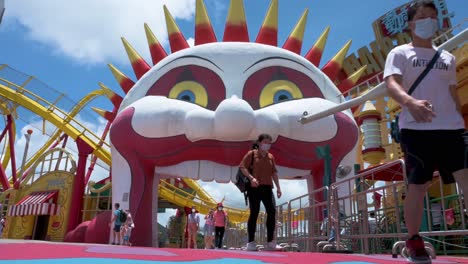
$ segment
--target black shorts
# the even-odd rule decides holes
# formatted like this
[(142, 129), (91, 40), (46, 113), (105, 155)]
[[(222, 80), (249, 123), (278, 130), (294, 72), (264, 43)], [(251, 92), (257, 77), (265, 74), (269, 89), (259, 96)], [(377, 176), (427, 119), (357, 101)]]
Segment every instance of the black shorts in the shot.
[(401, 129), (401, 146), (405, 156), (405, 162), (407, 178), (407, 183), (412, 184), (423, 184), (432, 180), (434, 170), (438, 170), (440, 174), (444, 184), (450, 184), (455, 182), (453, 172), (463, 169), (466, 163), (465, 150), (466, 146), (463, 137), (464, 130), (417, 130)]
[(114, 230), (113, 228), (114, 232), (120, 232), (121, 230), (121, 225), (119, 225), (115, 224), (114, 226)]

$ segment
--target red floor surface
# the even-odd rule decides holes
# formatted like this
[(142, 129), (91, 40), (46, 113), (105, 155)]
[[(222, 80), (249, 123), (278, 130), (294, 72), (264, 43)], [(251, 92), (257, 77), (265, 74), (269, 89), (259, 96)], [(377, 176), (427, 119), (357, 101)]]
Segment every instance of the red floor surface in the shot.
[[(403, 258), (392, 259), (390, 255), (372, 255), (368, 256), (357, 254), (304, 253), (288, 252), (251, 252), (236, 250), (206, 250), (162, 248), (151, 248), (84, 244), (73, 244), (40, 242), (18, 241), (0, 240), (0, 264), (7, 263), (51, 263), (60, 259), (59, 263), (92, 263), (111, 263), (117, 259), (119, 263), (130, 263), (143, 261), (148, 264), (159, 263), (185, 263), (189, 262), (212, 263), (294, 263), (350, 263), (354, 264), (377, 263), (407, 263)], [(438, 256), (432, 263), (468, 263), (468, 257), (452, 257)]]

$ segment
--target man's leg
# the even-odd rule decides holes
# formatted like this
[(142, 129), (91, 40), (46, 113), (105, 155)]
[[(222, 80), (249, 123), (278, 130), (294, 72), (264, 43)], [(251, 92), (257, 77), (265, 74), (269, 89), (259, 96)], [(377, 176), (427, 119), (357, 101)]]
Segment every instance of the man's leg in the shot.
[(219, 237), (219, 227), (215, 227), (215, 234), (214, 247), (217, 248)]
[(116, 233), (115, 228), (114, 226), (113, 233), (113, 237), (112, 244), (115, 244), (116, 242)]
[(262, 201), (265, 207), (267, 215), (266, 228), (267, 226), (267, 242), (271, 242), (274, 238), (274, 232), (276, 224), (276, 205), (274, 195), (271, 189), (266, 189), (261, 193), (263, 194)]
[(196, 242), (198, 228), (195, 229), (195, 226), (194, 229), (192, 233), (193, 235), (193, 241), (194, 249), (197, 249), (197, 240)]
[(116, 244), (119, 245), (121, 244), (121, 239), (120, 226), (116, 226), (116, 237), (117, 239)]
[(260, 209), (260, 205), (259, 188), (251, 188), (249, 191), (249, 197), (248, 195), (249, 201), (250, 213), (248, 221), (248, 242), (253, 242), (255, 239), (256, 225), (258, 216)]
[(424, 184), (409, 184), (407, 187), (406, 197), (404, 203), (404, 216), (408, 233), (410, 238), (415, 235), (419, 234), (419, 229), (422, 222), (423, 213), (424, 205), (424, 198), (428, 185), (428, 183)]
[(187, 248), (190, 248), (191, 244), (192, 238), (191, 239), (192, 233), (190, 228), (190, 224), (188, 227), (188, 237), (187, 244)]
[(221, 248), (222, 248), (223, 244), (223, 240), (225, 229), (225, 227), (220, 227), (220, 231), (219, 240), (218, 247)]

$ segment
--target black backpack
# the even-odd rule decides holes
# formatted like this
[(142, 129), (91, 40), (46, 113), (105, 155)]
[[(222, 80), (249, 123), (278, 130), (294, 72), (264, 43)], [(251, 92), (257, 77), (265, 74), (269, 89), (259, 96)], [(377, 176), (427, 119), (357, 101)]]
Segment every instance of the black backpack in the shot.
[[(250, 179), (241, 172), (240, 167), (237, 172), (235, 185), (240, 191), (240, 192), (244, 194), (244, 197), (246, 205), (248, 205), (248, 191), (251, 185)], [(250, 166), (250, 168), (248, 168), (249, 173), (252, 174), (253, 169), (254, 151), (252, 151), (252, 156)]]
[(121, 209), (119, 211), (119, 220), (121, 223), (125, 223), (127, 219), (127, 213)]
[[(241, 172), (240, 167), (237, 172), (235, 186), (239, 189), (241, 193), (245, 193), (248, 189), (250, 186), (250, 179)], [(250, 166), (250, 168), (248, 168), (249, 173), (252, 173), (253, 167), (254, 152), (252, 150), (252, 156)]]

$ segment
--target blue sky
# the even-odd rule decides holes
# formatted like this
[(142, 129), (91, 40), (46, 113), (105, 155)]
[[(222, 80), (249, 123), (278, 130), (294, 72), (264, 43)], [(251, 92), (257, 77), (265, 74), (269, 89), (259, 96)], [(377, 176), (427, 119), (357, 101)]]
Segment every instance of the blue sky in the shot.
[[(162, 4), (166, 3), (168, 7), (186, 38), (193, 38), (195, 0), (134, 0), (130, 1), (104, 0), (61, 1), (57, 0), (5, 0), (6, 11), (0, 29), (0, 64), (7, 64), (20, 71), (36, 77), (55, 89), (63, 93), (76, 102), (91, 91), (99, 89), (98, 82), (102, 82), (121, 94), (121, 90), (107, 67), (107, 63), (111, 63), (135, 80), (134, 75), (119, 37), (124, 37), (150, 62), (143, 23), (147, 22), (167, 51), (169, 51)], [(356, 1), (340, 0), (279, 0), (279, 45), (283, 44), (288, 35), (305, 9), (309, 8), (309, 13), (302, 51), (304, 55), (328, 24), (331, 29), (321, 64), (329, 60), (349, 39), (354, 40), (349, 52), (353, 52), (375, 40), (371, 24), (377, 18), (396, 7), (408, 2), (404, 0), (360, 0)], [(244, 0), (251, 41), (255, 39), (269, 5), (270, 0)], [(206, 6), (218, 39), (222, 39), (229, 4), (229, 0), (205, 0)], [(456, 25), (468, 17), (468, 0), (446, 0), (449, 11), (455, 14), (451, 24)], [(306, 188), (298, 182), (296, 188), (287, 188), (291, 190), (300, 190), (287, 196), (282, 200), (302, 195)], [(112, 107), (106, 100), (100, 100), (92, 105), (111, 111)], [(219, 192), (219, 188), (207, 184), (208, 191)], [(227, 194), (229, 190), (221, 189), (221, 194)]]
[[(99, 1), (99, 5), (91, 1), (76, 1), (72, 4), (67, 1), (63, 1), (6, 0), (6, 12), (3, 22), (0, 26), (0, 63), (5, 63), (18, 70), (35, 76), (53, 88), (65, 93), (76, 102), (90, 91), (98, 88), (97, 82), (103, 82), (120, 93), (120, 89), (107, 67), (106, 63), (113, 63), (129, 76), (134, 76), (119, 38), (124, 35), (148, 61), (143, 23), (148, 22), (160, 41), (168, 48), (164, 23), (150, 23), (163, 21), (162, 3), (172, 1), (120, 1), (120, 9), (115, 7), (117, 1)], [(293, 1), (279, 0), (279, 44), (283, 43), (305, 8), (310, 9), (302, 52), (305, 53), (316, 40), (328, 24), (331, 28), (322, 63), (326, 62), (331, 57), (342, 47), (348, 39), (354, 40), (349, 52), (354, 52), (374, 39), (371, 23), (377, 18), (391, 9), (407, 2), (403, 0), (361, 0), (357, 1), (331, 0), (324, 1), (298, 0)], [(193, 37), (194, 27), (193, 8), (195, 0), (178, 0), (179, 4), (173, 4), (169, 8), (186, 38)], [(245, 7), (250, 37), (254, 41), (269, 4), (269, 0), (246, 0)], [(229, 0), (205, 0), (218, 39), (222, 38)], [(468, 16), (468, 1), (454, 0), (447, 0), (448, 9), (455, 14), (453, 25), (457, 24)], [(88, 53), (80, 55), (80, 48), (92, 45), (96, 42), (100, 43), (93, 53), (106, 53), (100, 59), (91, 58), (92, 54)], [(107, 13), (116, 15), (111, 19), (103, 19), (102, 15)], [(120, 11), (134, 13), (119, 19)], [(114, 51), (110, 54), (105, 47), (110, 45)], [(53, 31), (53, 29), (69, 32), (68, 34)], [(145, 8), (149, 2), (153, 2), (149, 8)], [(91, 28), (93, 33), (87, 33)]]

